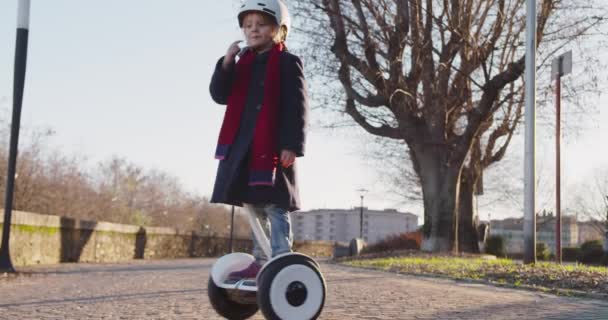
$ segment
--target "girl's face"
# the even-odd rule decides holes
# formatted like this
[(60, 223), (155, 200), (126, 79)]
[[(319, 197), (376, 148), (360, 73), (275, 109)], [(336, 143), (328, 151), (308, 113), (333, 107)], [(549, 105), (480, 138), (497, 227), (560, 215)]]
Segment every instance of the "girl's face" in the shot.
[(242, 27), (246, 40), (248, 46), (252, 49), (259, 52), (271, 48), (274, 43), (274, 37), (278, 31), (278, 27), (266, 17), (259, 13), (249, 13), (244, 17)]

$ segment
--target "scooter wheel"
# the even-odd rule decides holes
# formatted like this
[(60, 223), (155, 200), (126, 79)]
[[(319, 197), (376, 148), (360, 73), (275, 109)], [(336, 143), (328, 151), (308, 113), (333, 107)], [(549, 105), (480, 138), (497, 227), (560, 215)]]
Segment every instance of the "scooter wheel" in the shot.
[(208, 295), (210, 303), (216, 312), (221, 316), (231, 320), (237, 320), (246, 319), (254, 315), (259, 309), (256, 304), (242, 304), (230, 300), (225, 289), (221, 288), (216, 285), (211, 277), (208, 278)]
[(258, 305), (266, 319), (277, 320), (303, 320), (316, 319), (320, 314), (324, 306), (326, 290), (325, 281), (315, 261), (307, 256), (294, 254), (269, 262), (270, 264), (265, 266), (258, 278), (258, 292), (257, 297)]

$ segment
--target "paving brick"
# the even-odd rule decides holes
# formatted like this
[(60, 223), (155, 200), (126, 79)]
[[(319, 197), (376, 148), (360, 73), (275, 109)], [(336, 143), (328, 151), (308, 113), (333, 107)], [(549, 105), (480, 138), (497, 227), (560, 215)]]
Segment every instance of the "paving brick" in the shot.
[[(126, 264), (69, 264), (21, 269), (29, 274), (0, 279), (0, 319), (221, 319), (212, 309), (207, 300), (206, 285), (213, 259), (186, 259), (159, 261), (136, 261)], [(608, 319), (608, 301), (563, 297), (529, 291), (508, 289), (485, 285), (461, 283), (449, 280), (422, 278), (359, 269), (322, 263), (321, 267), (327, 282), (328, 292), (324, 311), (320, 319), (375, 319), (379, 320), (412, 319)], [(264, 319), (259, 312), (251, 319)]]

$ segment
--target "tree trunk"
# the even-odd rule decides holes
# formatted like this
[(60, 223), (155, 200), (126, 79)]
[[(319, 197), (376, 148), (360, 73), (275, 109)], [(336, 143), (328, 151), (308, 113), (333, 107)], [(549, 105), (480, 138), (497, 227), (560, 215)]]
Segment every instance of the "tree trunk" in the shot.
[(466, 168), (462, 170), (460, 183), (459, 206), (459, 234), (458, 250), (461, 252), (480, 253), (478, 241), (479, 241), (478, 228), (479, 221), (475, 203), (475, 178), (469, 169)]
[(459, 178), (462, 162), (452, 164), (448, 159), (449, 150), (429, 147), (415, 148), (414, 153), (416, 160), (416, 165), (423, 191), (425, 223), (423, 229), (424, 234), (421, 249), (425, 251), (440, 252), (455, 251), (458, 247), (458, 220), (457, 215)]

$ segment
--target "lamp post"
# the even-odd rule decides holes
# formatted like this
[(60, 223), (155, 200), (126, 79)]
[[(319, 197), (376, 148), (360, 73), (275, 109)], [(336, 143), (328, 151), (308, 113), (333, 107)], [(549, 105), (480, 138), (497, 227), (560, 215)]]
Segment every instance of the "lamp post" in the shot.
[(523, 228), (524, 236), (524, 264), (536, 263), (536, 225), (535, 202), (535, 129), (536, 87), (536, 30), (536, 0), (526, 0), (526, 34), (525, 73), (525, 129), (524, 174), (524, 224)]
[(6, 182), (5, 205), (2, 240), (0, 246), (0, 271), (9, 272), (15, 272), (10, 258), (9, 245), (11, 220), (17, 157), (18, 149), (18, 143), (22, 105), (26, 68), (29, 26), (30, 0), (20, 0), (18, 6), (17, 33), (16, 38), (13, 95), (13, 106), (10, 141), (8, 166), (8, 170)]
[(360, 229), (359, 238), (363, 239), (363, 203), (364, 195), (369, 191), (366, 189), (362, 189), (364, 188), (356, 190), (360, 193), (360, 201), (361, 199), (360, 207)]

